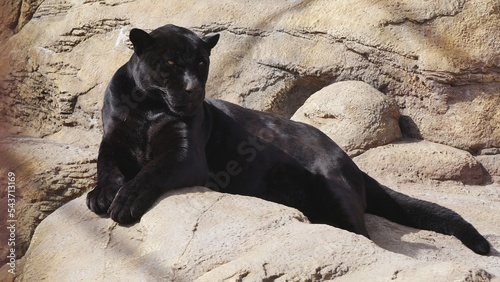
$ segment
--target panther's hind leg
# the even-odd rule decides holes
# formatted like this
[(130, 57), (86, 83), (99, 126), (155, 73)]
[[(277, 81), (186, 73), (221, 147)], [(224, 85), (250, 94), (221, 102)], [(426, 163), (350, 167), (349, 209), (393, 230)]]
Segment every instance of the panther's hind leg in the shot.
[(321, 176), (317, 176), (314, 182), (314, 187), (312, 187), (311, 196), (308, 201), (309, 215), (310, 222), (325, 223), (358, 234), (362, 235), (369, 238), (365, 225), (364, 216), (365, 212), (364, 195), (359, 192), (359, 188), (354, 187), (349, 183), (340, 178), (332, 179), (328, 179)]
[(314, 223), (323, 223), (331, 225), (359, 234), (369, 237), (365, 227), (364, 216), (365, 206), (364, 193), (360, 193), (363, 183), (351, 183), (346, 181), (345, 178), (337, 176), (328, 178), (323, 176), (313, 174), (297, 164), (280, 164), (271, 169), (266, 178), (269, 186), (267, 195), (263, 195), (263, 198), (299, 209)]

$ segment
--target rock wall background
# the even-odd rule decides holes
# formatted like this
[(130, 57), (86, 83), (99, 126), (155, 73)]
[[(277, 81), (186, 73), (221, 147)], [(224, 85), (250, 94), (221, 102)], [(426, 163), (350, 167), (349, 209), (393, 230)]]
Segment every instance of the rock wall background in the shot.
[[(498, 116), (494, 108), (498, 103), (498, 86), (500, 82), (498, 29), (499, 5), (496, 1), (428, 1), (418, 4), (411, 1), (398, 1), (397, 5), (378, 1), (276, 1), (272, 3), (197, 1), (166, 3), (135, 1), (49, 1), (40, 4), (28, 25), (6, 44), (2, 53), (8, 60), (10, 68), (5, 68), (3, 75), (11, 82), (4, 86), (10, 94), (6, 105), (18, 105), (3, 117), (13, 128), (9, 131), (41, 136), (51, 135), (69, 127), (82, 127), (88, 130), (99, 124), (99, 97), (109, 77), (132, 53), (126, 36), (132, 27), (152, 29), (168, 22), (192, 28), (201, 34), (220, 32), (223, 39), (215, 50), (209, 89), (211, 96), (229, 99), (249, 107), (271, 111), (291, 116), (312, 93), (336, 81), (363, 80), (394, 99), (401, 109), (403, 131), (408, 135), (473, 151), (491, 147), (499, 147)], [(41, 107), (35, 116), (30, 115), (29, 104)], [(24, 126), (28, 120), (32, 127)]]
[[(462, 190), (473, 191), (469, 197), (481, 198), (485, 212), (499, 214), (500, 146), (500, 2), (493, 0), (380, 1), (376, 0), (231, 1), (59, 0), (11, 0), (0, 3), (0, 74), (1, 182), (10, 170), (19, 176), (18, 187), (20, 228), (18, 256), (24, 255), (36, 225), (56, 208), (92, 188), (97, 150), (101, 135), (100, 111), (104, 89), (115, 70), (128, 60), (132, 52), (127, 33), (133, 26), (150, 30), (167, 23), (188, 27), (202, 35), (217, 32), (221, 34), (221, 40), (213, 52), (210, 78), (207, 90), (209, 96), (225, 99), (247, 107), (276, 113), (318, 126), (354, 157), (360, 167), (379, 179), (403, 189), (408, 185), (428, 185), (434, 189), (406, 191), (425, 197), (429, 192), (433, 202), (443, 196), (435, 190), (452, 194)], [(497, 242), (500, 231), (484, 224), (484, 230), (490, 232), (490, 240)], [(478, 221), (489, 222), (490, 218), (477, 217)], [(464, 185), (487, 185), (487, 189)], [(6, 193), (2, 190), (0, 197), (4, 203)], [(469, 208), (458, 205), (466, 214)], [(7, 234), (0, 233), (2, 243)]]

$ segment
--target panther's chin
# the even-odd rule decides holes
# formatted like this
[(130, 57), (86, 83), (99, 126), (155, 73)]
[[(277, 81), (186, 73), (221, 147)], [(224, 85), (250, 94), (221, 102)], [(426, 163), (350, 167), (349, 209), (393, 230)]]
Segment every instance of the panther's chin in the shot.
[(202, 103), (202, 102), (198, 103), (190, 103), (179, 105), (173, 105), (169, 104), (169, 107), (173, 114), (180, 116), (192, 116), (196, 114), (201, 107)]
[(200, 105), (196, 103), (197, 104), (192, 103), (188, 103), (188, 104), (177, 106), (171, 107), (172, 111), (176, 114), (183, 116), (191, 116), (195, 114), (200, 106)]
[(180, 116), (190, 116), (194, 115), (201, 106), (204, 100), (204, 95), (200, 95), (197, 97), (188, 102), (184, 103), (176, 103), (175, 101), (171, 101), (171, 99), (169, 99), (168, 93), (166, 90), (158, 88), (159, 89), (160, 89), (163, 93), (162, 97), (167, 106), (173, 114)]

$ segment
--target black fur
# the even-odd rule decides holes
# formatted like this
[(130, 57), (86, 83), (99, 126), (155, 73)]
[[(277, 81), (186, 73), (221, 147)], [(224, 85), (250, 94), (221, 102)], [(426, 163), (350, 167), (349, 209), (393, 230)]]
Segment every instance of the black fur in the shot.
[(272, 115), (243, 108), (221, 100), (205, 99), (205, 86), (208, 75), (210, 52), (219, 39), (218, 35), (201, 39), (189, 30), (168, 24), (149, 33), (134, 28), (129, 35), (136, 51), (129, 62), (120, 68), (113, 77), (105, 94), (103, 112), (104, 133), (98, 156), (98, 179), (96, 188), (88, 193), (87, 206), (97, 214), (106, 214), (119, 223), (132, 223), (140, 219), (162, 193), (176, 188), (201, 185), (223, 192), (255, 196), (300, 209), (313, 222), (323, 222), (369, 237), (364, 222), (364, 211), (382, 216), (401, 224), (435, 231), (455, 236), (476, 253), (489, 254), (490, 245), (469, 223), (452, 211), (435, 204), (414, 199), (383, 186), (358, 169), (352, 160), (330, 139), (314, 127)]

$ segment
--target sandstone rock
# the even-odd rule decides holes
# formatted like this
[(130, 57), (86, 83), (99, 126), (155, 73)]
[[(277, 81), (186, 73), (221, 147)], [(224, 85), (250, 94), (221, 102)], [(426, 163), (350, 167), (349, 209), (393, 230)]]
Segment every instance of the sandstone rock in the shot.
[(497, 113), (500, 86), (499, 5), (497, 0), (449, 1), (438, 0), (419, 2), (406, 0), (395, 3), (370, 0), (356, 1), (278, 1), (268, 2), (212, 0), (152, 3), (144, 0), (66, 1), (47, 0), (42, 3), (29, 23), (6, 43), (0, 54), (5, 66), (0, 72), (4, 82), (2, 88), (2, 122), (9, 125), (8, 132), (42, 136), (53, 134), (66, 127), (97, 130), (102, 92), (113, 73), (132, 54), (126, 36), (132, 27), (151, 29), (168, 22), (192, 28), (202, 34), (218, 32), (223, 36), (213, 55), (212, 69), (208, 87), (209, 95), (223, 98), (253, 108), (272, 111), (290, 117), (311, 94), (336, 81), (361, 80), (375, 87), (396, 100), (404, 117), (402, 130), (408, 135), (469, 150), (500, 146), (500, 117)]
[(15, 1), (2, 1), (0, 4), (0, 45), (6, 40), (4, 39), (13, 35), (15, 27), (17, 24), (18, 17), (17, 19), (19, 9), (21, 4), (21, 0)]
[[(0, 162), (0, 182), (7, 183), (8, 172), (14, 172), (16, 179), (16, 188), (14, 195), (16, 200), (15, 211), (15, 218), (17, 222), (16, 235), (16, 253), (18, 258), (22, 257), (27, 249), (32, 235), (37, 225), (48, 215), (68, 201), (81, 195), (86, 191), (93, 187), (96, 170), (96, 151), (91, 152), (69, 145), (37, 138), (23, 137), (1, 136), (0, 141), (0, 154), (2, 158)], [(7, 203), (7, 189), (2, 189), (0, 193), (0, 203)], [(2, 248), (0, 261), (2, 265), (6, 260), (7, 248)], [(7, 214), (6, 210), (0, 214), (0, 219), (2, 223), (6, 222)], [(8, 233), (2, 231), (0, 241), (7, 242)], [(7, 207), (3, 205), (2, 210)]]
[(292, 116), (292, 120), (308, 123), (320, 129), (350, 155), (356, 155), (370, 148), (388, 144), (402, 137), (398, 124), (399, 116), (399, 110), (396, 104), (382, 93), (363, 82), (347, 81), (332, 84), (313, 94), (296, 113)]
[(500, 148), (496, 148), (494, 147), (492, 148), (488, 148), (480, 150), (479, 149), (478, 155), (495, 155), (500, 154)]
[(484, 173), (480, 164), (470, 153), (444, 145), (433, 143), (426, 141), (406, 140), (384, 146), (372, 149), (354, 159), (357, 165), (363, 170), (372, 176), (378, 179), (392, 179), (401, 182), (450, 181), (460, 182), (466, 184), (482, 184), (484, 181)]
[(42, 0), (5, 0), (0, 3), (0, 45), (16, 32), (20, 30), (31, 18), (35, 12), (37, 7), (44, 1)]
[(327, 280), (352, 281), (409, 281), (448, 281), (452, 280), (487, 281), (493, 276), (481, 268), (481, 264), (498, 271), (492, 264), (495, 259), (481, 258), (467, 250), (458, 251), (468, 253), (469, 260), (456, 262), (440, 257), (427, 262), (417, 260), (381, 249), (364, 237), (325, 225), (308, 224), (307, 219), (296, 210), (255, 198), (216, 193), (205, 188), (189, 188), (173, 192), (159, 201), (137, 224), (126, 227), (120, 226), (106, 218), (101, 218), (93, 214), (86, 208), (84, 197), (72, 201), (56, 211), (41, 223), (37, 229), (24, 263), (24, 272), (18, 281), (46, 280), (51, 281), (291, 281), (323, 281)]
[[(403, 115), (401, 128), (405, 134), (473, 151), (500, 146), (499, 117), (498, 112), (500, 81), (499, 3), (495, 0), (411, 1), (383, 2), (371, 0), (355, 1), (245, 1), (207, 0), (200, 1), (90, 0), (30, 0), (22, 1), (10, 0), (0, 5), (2, 23), (9, 24), (5, 39), (25, 23), (21, 18), (25, 10), (26, 20), (40, 3), (32, 19), (16, 34), (0, 44), (0, 133), (21, 134), (47, 139), (34, 142), (45, 145), (36, 150), (2, 149), (28, 169), (38, 171), (32, 175), (20, 174), (32, 194), (37, 186), (41, 194), (54, 188), (72, 196), (64, 197), (48, 193), (54, 201), (30, 194), (21, 201), (19, 214), (33, 214), (33, 218), (22, 222), (30, 234), (39, 221), (63, 202), (91, 186), (96, 148), (100, 139), (100, 109), (102, 105), (102, 95), (111, 76), (129, 57), (132, 52), (127, 36), (132, 27), (151, 29), (168, 22), (194, 29), (201, 34), (220, 32), (223, 38), (213, 52), (208, 94), (254, 108), (291, 116), (311, 94), (334, 82), (348, 80), (364, 81), (394, 99)], [(69, 183), (73, 177), (65, 175), (67, 170), (82, 172), (83, 179), (75, 180), (76, 192)], [(71, 144), (63, 155), (55, 153), (66, 147), (60, 143)], [(23, 247), (28, 239), (19, 239)]]
[(497, 155), (482, 155), (476, 156), (476, 158), (481, 165), (482, 165), (485, 170), (487, 174), (491, 179), (493, 181), (500, 182), (500, 154), (495, 154)]

